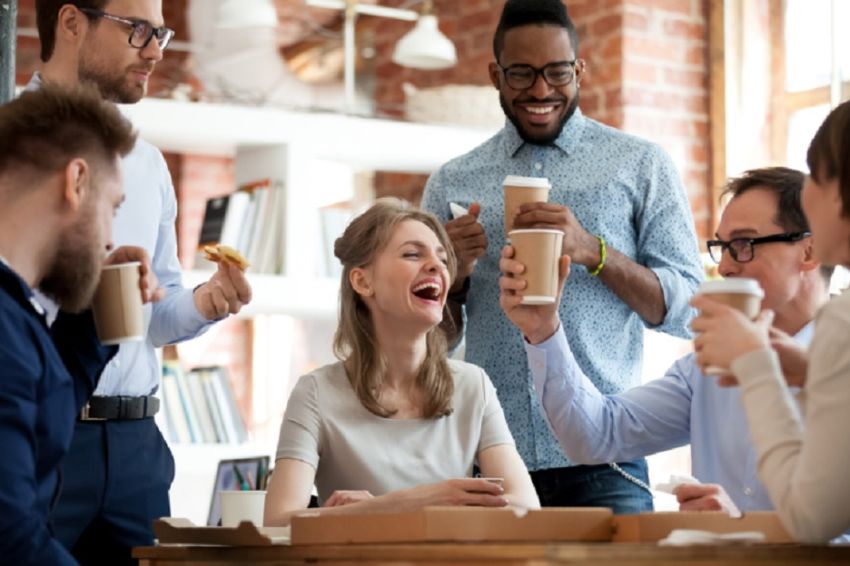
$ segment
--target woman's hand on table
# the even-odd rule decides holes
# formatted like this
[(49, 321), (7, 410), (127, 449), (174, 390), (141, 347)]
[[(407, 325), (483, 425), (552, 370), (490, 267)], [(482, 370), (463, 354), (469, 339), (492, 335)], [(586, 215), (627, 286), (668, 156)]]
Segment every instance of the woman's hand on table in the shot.
[(491, 507), (504, 507), (509, 503), (503, 495), (504, 490), (500, 485), (482, 478), (459, 478), (432, 484), (428, 484), (394, 492), (386, 496), (387, 502), (391, 502), (395, 509), (417, 509), (429, 506), (462, 506), (460, 505)]
[(331, 496), (324, 502), (323, 507), (336, 507), (375, 498), (369, 491), (363, 490), (338, 490), (333, 492)]

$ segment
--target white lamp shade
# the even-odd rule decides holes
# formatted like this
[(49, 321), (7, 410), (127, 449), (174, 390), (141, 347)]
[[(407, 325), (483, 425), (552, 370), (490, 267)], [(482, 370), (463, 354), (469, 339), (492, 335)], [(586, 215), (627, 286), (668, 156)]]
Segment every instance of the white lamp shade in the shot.
[(457, 63), (456, 51), (452, 42), (439, 31), (437, 17), (429, 14), (420, 16), (414, 28), (397, 42), (392, 59), (397, 64), (407, 67), (431, 70), (449, 68)]
[(278, 24), (277, 11), (272, 0), (224, 0), (219, 7), (216, 27), (224, 29), (247, 28), (276, 28)]

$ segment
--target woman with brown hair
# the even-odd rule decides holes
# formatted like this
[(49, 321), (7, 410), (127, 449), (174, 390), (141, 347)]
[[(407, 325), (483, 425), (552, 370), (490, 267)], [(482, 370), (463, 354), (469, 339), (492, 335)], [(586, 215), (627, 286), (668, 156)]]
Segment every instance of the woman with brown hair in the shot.
[[(323, 513), (359, 513), (384, 510), (409, 510), (431, 505), (458, 505), (539, 507), (539, 503), (526, 468), (517, 452), (491, 382), (479, 367), (447, 358), (445, 338), (441, 329), (446, 297), (455, 274), (456, 262), (450, 241), (441, 224), (430, 214), (406, 207), (394, 199), (382, 199), (353, 221), (335, 244), (335, 254), (343, 266), (340, 297), (340, 319), (333, 347), (341, 361), (302, 376), (293, 391), (282, 422), (275, 469), (266, 496), (265, 525), (287, 525), (293, 515), (306, 508), (315, 482)], [(487, 479), (471, 477), (475, 462)], [(489, 478), (503, 478), (502, 484)]]
[[(773, 314), (765, 310), (754, 323), (736, 311), (705, 297), (696, 296), (691, 303), (702, 312), (691, 324), (699, 335), (694, 342), (698, 362), (704, 368), (708, 366), (728, 367), (738, 380), (752, 438), (757, 450), (759, 473), (786, 528), (795, 539), (802, 542), (825, 542), (850, 529), (850, 482), (846, 479), (850, 465), (850, 291), (845, 291), (822, 308), (816, 319), (815, 333), (806, 360), (796, 359), (796, 364), (806, 366), (806, 381), (799, 398), (805, 421), (801, 418), (783, 377), (783, 367), (790, 367), (789, 360), (781, 358), (770, 346), (769, 330)], [(831, 112), (816, 134), (809, 148), (807, 159), (811, 174), (806, 180), (802, 195), (802, 205), (811, 227), (815, 257), (823, 264), (850, 267), (850, 102), (844, 102)]]

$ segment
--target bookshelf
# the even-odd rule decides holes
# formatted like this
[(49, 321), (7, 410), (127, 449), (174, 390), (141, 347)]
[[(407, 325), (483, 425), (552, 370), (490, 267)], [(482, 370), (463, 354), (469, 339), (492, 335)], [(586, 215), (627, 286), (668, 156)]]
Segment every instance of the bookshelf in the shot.
[[(347, 200), (369, 201), (370, 196), (359, 194), (355, 177), (359, 172), (375, 170), (426, 173), (488, 139), (492, 131), (427, 125), (318, 112), (301, 112), (283, 109), (147, 99), (122, 108), (145, 139), (165, 151), (188, 154), (233, 157), (235, 166), (235, 187), (265, 179), (283, 188), (283, 274), (273, 275), (248, 272), (254, 298), (238, 316), (247, 323), (247, 339), (251, 345), (251, 375), (247, 388), (252, 415), (248, 442), (240, 444), (170, 444), (176, 463), (176, 473), (171, 492), (172, 514), (205, 523), (217, 462), (222, 459), (275, 454), (276, 436), (286, 399), (298, 375), (331, 360), (331, 339), (337, 315), (338, 276), (329, 269), (329, 242), (332, 237), (321, 211)], [(207, 281), (212, 265), (200, 264), (183, 274), (185, 285), (190, 288)], [(192, 357), (194, 345), (203, 341), (203, 337), (180, 347), (181, 356)], [(165, 431), (166, 419), (160, 414), (159, 425)], [(202, 365), (215, 365), (201, 355)], [(341, 226), (332, 225), (330, 232), (341, 230)]]
[[(249, 271), (247, 277), (252, 287), (253, 295), (252, 302), (244, 307), (237, 317), (250, 318), (263, 314), (284, 315), (299, 317), (312, 317), (324, 319), (335, 319), (337, 314), (337, 299), (339, 284), (338, 279), (329, 277), (303, 277), (263, 274), (254, 274)], [(184, 286), (191, 288), (206, 281), (212, 272), (195, 270), (183, 272)]]

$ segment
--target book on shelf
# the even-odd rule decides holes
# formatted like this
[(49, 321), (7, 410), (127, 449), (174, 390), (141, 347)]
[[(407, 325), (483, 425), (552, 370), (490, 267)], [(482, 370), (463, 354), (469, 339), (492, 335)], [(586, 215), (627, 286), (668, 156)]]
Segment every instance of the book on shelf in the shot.
[(237, 249), (250, 263), (252, 272), (277, 274), (282, 272), (284, 263), (285, 209), (284, 182), (261, 179), (240, 185), (232, 194), (207, 200), (195, 262), (195, 269), (214, 269), (214, 264), (203, 260), (203, 246), (222, 244)]
[(342, 266), (339, 260), (334, 256), (334, 247), (336, 239), (341, 236), (354, 216), (354, 207), (351, 201), (344, 201), (324, 206), (319, 209), (319, 215), (321, 227), (324, 263), (323, 270), (323, 276), (337, 278), (342, 274)]
[(162, 396), (166, 414), (167, 433), (170, 440), (177, 443), (241, 443), (247, 440), (247, 431), (236, 401), (226, 370), (220, 367), (195, 368), (185, 373), (176, 361), (165, 361), (163, 365)]

